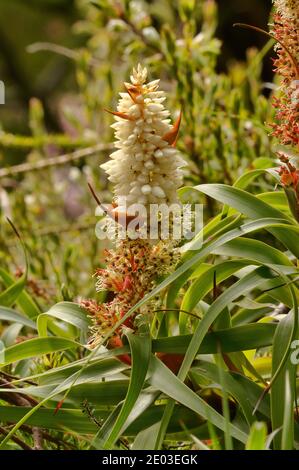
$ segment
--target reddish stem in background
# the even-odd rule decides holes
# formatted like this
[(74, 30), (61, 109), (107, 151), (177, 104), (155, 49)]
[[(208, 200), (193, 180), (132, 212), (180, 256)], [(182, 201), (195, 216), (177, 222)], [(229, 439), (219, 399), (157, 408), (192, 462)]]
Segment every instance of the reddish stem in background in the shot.
[(244, 23), (235, 23), (234, 22), (233, 27), (239, 27), (247, 29), (251, 29), (261, 33), (269, 37), (275, 41), (280, 44), (280, 45), (286, 52), (289, 56), (293, 65), (295, 73), (297, 79), (299, 79), (299, 66), (296, 60), (288, 48), (285, 44), (270, 33), (258, 27)]

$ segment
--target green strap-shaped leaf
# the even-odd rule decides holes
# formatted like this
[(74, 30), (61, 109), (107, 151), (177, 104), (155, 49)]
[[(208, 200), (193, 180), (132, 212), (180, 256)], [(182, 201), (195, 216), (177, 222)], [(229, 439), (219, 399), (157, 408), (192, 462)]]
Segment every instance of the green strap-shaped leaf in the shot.
[[(25, 291), (27, 290), (22, 290), (17, 297), (16, 302), (19, 307), (24, 313), (27, 317), (34, 319), (41, 313), (38, 307), (30, 295)], [(0, 276), (5, 286), (8, 287), (12, 286), (15, 282), (13, 278), (4, 270), (0, 268)]]
[[(265, 169), (253, 169), (255, 170), (251, 170), (244, 173), (234, 182), (233, 187), (234, 187), (245, 190), (255, 179), (262, 175), (265, 175), (266, 171)], [(232, 212), (232, 208), (231, 210), (228, 205), (224, 205), (222, 213), (226, 215), (229, 211)]]
[(23, 342), (12, 346), (4, 350), (4, 365), (7, 365), (17, 361), (31, 357), (38, 356), (49, 353), (68, 349), (72, 348), (76, 348), (81, 345), (75, 342), (68, 339), (56, 337), (51, 337), (47, 338), (36, 338), (29, 340)]
[(233, 185), (235, 187), (241, 189), (245, 189), (257, 178), (262, 175), (265, 175), (266, 171), (265, 169), (253, 169), (255, 170), (251, 170), (244, 173), (238, 178), (237, 179)]
[(226, 243), (220, 247), (213, 250), (214, 254), (233, 257), (243, 258), (256, 261), (257, 263), (268, 264), (279, 264), (289, 266), (293, 264), (285, 253), (259, 240), (244, 237), (235, 239), (230, 241)]
[(3, 320), (9, 322), (16, 322), (33, 329), (36, 330), (36, 324), (31, 320), (12, 309), (7, 307), (0, 307), (0, 320)]
[[(254, 422), (255, 418), (252, 411), (261, 395), (263, 388), (246, 376), (236, 372), (224, 371), (224, 384), (227, 390), (236, 400), (242, 407), (247, 420), (250, 425)], [(200, 361), (200, 364), (191, 368), (192, 377), (198, 375), (206, 379), (210, 379), (213, 384), (219, 384), (219, 373), (216, 364), (205, 361)], [(270, 402), (269, 397), (267, 394), (263, 399), (259, 408), (259, 410), (266, 418), (270, 418)]]
[(7, 306), (5, 307), (10, 307), (14, 304), (25, 287), (26, 277), (23, 275), (16, 281), (5, 290), (4, 292), (0, 293), (0, 305)]
[[(59, 431), (71, 431), (78, 434), (81, 439), (85, 435), (95, 435), (98, 429), (97, 425), (80, 409), (67, 408), (63, 407), (55, 415), (52, 408), (43, 408), (36, 410), (36, 412), (28, 418), (27, 425), (36, 426), (47, 430), (51, 429)], [(183, 420), (190, 429), (195, 423), (196, 427), (201, 426), (203, 430), (202, 438), (208, 438), (209, 436), (205, 424), (201, 424), (200, 419), (191, 411), (180, 405), (176, 405), (169, 428), (169, 433), (176, 433), (182, 430), (180, 422)], [(146, 410), (142, 415), (142, 417), (132, 423), (125, 432), (125, 436), (135, 436), (143, 430), (151, 426), (155, 423), (159, 423), (165, 407), (164, 405), (153, 405)], [(24, 418), (30, 407), (16, 407), (1, 405), (0, 410), (0, 423), (7, 423), (17, 422)], [(110, 413), (109, 409), (104, 408), (99, 404), (95, 411), (95, 415), (98, 421), (105, 421)], [(90, 442), (90, 436), (88, 436), (88, 442)]]
[(23, 325), (19, 323), (13, 323), (6, 328), (0, 337), (2, 342), (5, 346), (6, 348), (9, 347), (15, 343), (17, 338), (19, 335), (23, 327)]
[[(152, 356), (150, 367), (150, 375), (149, 379), (150, 383), (168, 396), (196, 412), (197, 413), (204, 418), (209, 420), (219, 429), (224, 430), (226, 425), (224, 418), (186, 385), (177, 377), (159, 360), (154, 356)], [(231, 435), (241, 442), (245, 443), (247, 440), (247, 434), (236, 425), (230, 424), (229, 426)]]
[(267, 428), (266, 423), (262, 422), (257, 422), (253, 423), (251, 428), (250, 433), (248, 440), (246, 444), (246, 450), (265, 450), (267, 447), (266, 443), (267, 441)]
[(150, 361), (151, 349), (151, 341), (149, 331), (145, 324), (143, 326), (144, 330), (137, 334), (130, 333), (126, 335), (128, 339), (131, 351), (132, 365), (130, 382), (127, 394), (124, 402), (111, 429), (111, 419), (108, 418), (107, 426), (104, 424), (96, 439), (97, 447), (101, 446), (106, 449), (110, 449), (121, 434), (127, 420), (141, 392), (147, 373)]
[[(213, 354), (217, 353), (218, 344), (221, 348), (221, 351), (225, 353), (249, 350), (271, 345), (273, 342), (273, 338), (277, 325), (273, 323), (256, 323), (254, 324), (243, 325), (221, 330), (213, 331), (209, 331), (205, 336), (200, 345), (198, 345), (197, 354)], [(153, 351), (157, 352), (185, 354), (190, 344), (193, 335), (188, 335), (176, 336), (154, 339), (153, 342)]]
[[(192, 363), (203, 340), (209, 329), (218, 316), (227, 305), (239, 296), (249, 291), (261, 283), (261, 280), (264, 280), (275, 277), (272, 271), (268, 267), (262, 266), (256, 269), (245, 276), (224, 292), (215, 300), (199, 323), (193, 335), (182, 364), (178, 374), (178, 378), (184, 381), (187, 375)], [(161, 423), (160, 431), (157, 437), (156, 447), (160, 449), (164, 438), (173, 407), (173, 402), (169, 401), (165, 411), (165, 414)]]
[(189, 270), (195, 266), (203, 259), (217, 248), (230, 241), (241, 236), (251, 233), (258, 230), (273, 227), (278, 227), (282, 229), (296, 228), (296, 227), (288, 224), (281, 220), (270, 218), (271, 219), (266, 218), (247, 223), (238, 228), (236, 228), (222, 235), (217, 239), (203, 245), (202, 248), (194, 252), (194, 255), (180, 266), (179, 266), (177, 270), (169, 276), (141, 300), (132, 308), (129, 310), (119, 323), (115, 325), (113, 331), (134, 312), (165, 288), (182, 276)]
[(264, 202), (285, 213), (289, 216), (290, 218), (291, 214), (287, 199), (285, 192), (279, 191), (270, 191), (272, 192), (268, 192), (257, 194), (256, 197)]
[[(65, 430), (70, 430), (81, 435), (84, 434), (94, 434), (97, 429), (96, 424), (91, 421), (88, 417), (82, 413), (82, 410), (74, 409), (60, 409), (58, 413), (54, 416), (53, 409), (38, 409), (32, 418), (28, 420), (28, 423), (33, 426), (37, 426), (43, 429), (52, 429), (60, 431)], [(23, 418), (30, 408), (26, 407), (15, 407), (2, 405), (0, 408), (0, 420), (2, 423), (9, 422), (17, 422)], [(106, 410), (102, 410), (99, 420), (101, 417), (105, 419), (108, 413)]]
[(39, 336), (47, 336), (47, 329), (48, 323), (50, 319), (57, 319), (65, 322), (78, 328), (79, 332), (81, 331), (86, 333), (87, 332), (90, 321), (86, 313), (78, 304), (71, 302), (60, 302), (51, 307), (49, 311), (45, 313), (39, 315), (37, 319), (37, 325)]
[[(258, 219), (268, 217), (273, 217), (279, 219), (286, 218), (286, 215), (282, 212), (265, 203), (255, 196), (243, 190), (222, 184), (206, 184), (197, 186), (191, 189), (199, 191), (217, 200), (234, 208), (248, 217), (254, 219)], [(288, 229), (277, 227), (268, 229), (274, 235), (299, 259), (299, 235), (297, 232), (297, 227), (294, 225)], [(292, 224), (292, 220), (290, 217), (290, 221)]]
[[(225, 218), (221, 219), (221, 216), (217, 216), (209, 222), (207, 224), (198, 235), (195, 236), (194, 241), (198, 240), (207, 240), (210, 236), (215, 235), (215, 233), (229, 232), (232, 228), (236, 228), (235, 226), (237, 223), (237, 226), (241, 225), (241, 220), (237, 221), (235, 216)], [(193, 277), (194, 271), (196, 268), (195, 264), (189, 271), (186, 271), (171, 284), (168, 290), (167, 296), (166, 303), (167, 308), (173, 308), (175, 305), (178, 292), (188, 279)], [(183, 265), (185, 261), (190, 260), (198, 250), (193, 252), (186, 251), (185, 247), (183, 245), (182, 249), (184, 254), (178, 268)]]
[[(190, 259), (185, 263), (174, 273), (166, 279), (156, 288), (152, 292), (147, 295), (131, 309), (126, 314), (113, 328), (110, 333), (111, 334), (136, 310), (139, 308), (163, 289), (172, 283), (176, 279), (189, 269), (191, 268), (214, 249), (218, 246), (220, 246), (230, 240), (262, 228), (277, 226), (281, 228), (287, 228), (290, 226), (280, 220), (275, 219), (271, 219), (263, 220), (259, 220), (245, 224), (240, 228), (231, 230), (230, 232), (223, 235), (216, 240), (206, 245)], [(2, 448), (20, 426), (26, 422), (44, 403), (60, 392), (60, 387), (58, 386), (56, 390), (46, 399), (41, 402), (35, 407), (30, 410), (14, 427), (3, 440), (0, 446)], [(97, 350), (96, 348), (90, 356), (90, 360), (96, 355)], [(109, 336), (103, 338), (102, 344), (106, 341)], [(82, 372), (85, 366), (86, 365), (82, 365)]]
[[(297, 365), (292, 363), (290, 359), (290, 344), (293, 337), (294, 339), (294, 310), (284, 317), (279, 324), (274, 337), (272, 360), (272, 377), (276, 374), (283, 358), (286, 353), (289, 352), (285, 362), (271, 388), (271, 412), (272, 428), (274, 431), (280, 429), (273, 438), (274, 449), (279, 450), (288, 450), (293, 449), (294, 443), (294, 412), (295, 386), (295, 381)], [(288, 432), (281, 433), (285, 426)]]
[(155, 423), (149, 427), (143, 430), (137, 435), (135, 440), (132, 446), (132, 450), (152, 450), (154, 447), (155, 443), (156, 433), (158, 432), (159, 426), (159, 422), (158, 422), (156, 423)]
[[(245, 350), (255, 349), (272, 345), (277, 323), (256, 323), (233, 327), (225, 330), (211, 331), (206, 335), (198, 350), (198, 354), (215, 354), (219, 345), (222, 351), (226, 353)], [(79, 384), (87, 378), (94, 381), (98, 378), (97, 374), (110, 375), (110, 373), (119, 372), (130, 367), (111, 357), (129, 353), (129, 349), (127, 345), (126, 347), (111, 350), (93, 359), (82, 373), (78, 380)], [(73, 363), (64, 365), (51, 370), (25, 377), (21, 380), (30, 380), (39, 379), (39, 383), (45, 385), (56, 385), (77, 373), (85, 362), (89, 359), (87, 357)], [(193, 335), (184, 335), (153, 339), (152, 342), (152, 348), (153, 352), (185, 354)]]
[[(191, 312), (202, 298), (203, 299), (208, 292), (213, 288), (214, 276), (216, 276), (216, 282), (217, 284), (223, 281), (248, 264), (248, 261), (242, 260), (230, 260), (212, 266), (193, 282), (187, 290), (182, 301), (181, 307), (182, 311)], [(183, 312), (180, 314), (180, 331), (182, 334), (186, 333), (186, 323), (189, 316)]]
[(265, 280), (277, 277), (267, 266), (261, 266), (246, 275), (225, 291), (214, 301), (198, 325), (193, 335), (187, 351), (180, 371), (179, 376), (184, 380), (202, 342), (209, 329), (218, 316), (228, 304), (241, 295), (244, 295)]

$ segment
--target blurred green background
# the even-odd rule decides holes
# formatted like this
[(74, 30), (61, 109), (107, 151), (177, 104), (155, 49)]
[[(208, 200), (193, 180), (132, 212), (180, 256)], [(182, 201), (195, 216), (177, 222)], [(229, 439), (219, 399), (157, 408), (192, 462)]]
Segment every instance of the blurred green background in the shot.
[[(28, 118), (28, 105), (31, 97), (37, 97), (42, 101), (45, 111), (47, 128), (53, 131), (62, 130), (57, 108), (61, 94), (76, 90), (73, 62), (66, 57), (47, 51), (28, 53), (28, 46), (37, 42), (48, 42), (71, 48), (83, 47), (88, 39), (88, 34), (79, 34), (74, 25), (85, 17), (83, 5), (87, 1), (66, 0), (0, 0), (0, 77), (6, 84), (6, 107), (0, 107), (0, 119), (2, 127), (7, 131), (29, 133)], [(232, 27), (233, 22), (245, 22), (266, 29), (271, 7), (271, 0), (218, 0), (219, 18), (216, 34), (223, 42), (221, 52), (218, 58), (218, 71), (226, 71), (235, 60), (245, 60), (247, 47), (255, 46), (260, 50), (268, 39), (253, 31), (240, 31)], [(164, 0), (149, 0), (144, 2), (153, 11), (166, 9)], [(270, 57), (266, 56), (264, 63), (263, 78), (271, 80), (272, 75)], [(177, 5), (180, 1), (171, 1), (175, 11), (169, 13), (169, 22), (177, 20), (173, 15), (177, 14)], [(160, 17), (156, 16), (155, 23), (159, 22)], [(158, 28), (162, 25), (156, 24)]]

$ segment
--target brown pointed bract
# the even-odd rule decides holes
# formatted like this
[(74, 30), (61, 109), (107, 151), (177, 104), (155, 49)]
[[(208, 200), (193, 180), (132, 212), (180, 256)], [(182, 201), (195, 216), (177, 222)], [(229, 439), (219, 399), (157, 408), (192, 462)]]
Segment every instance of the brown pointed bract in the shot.
[(171, 130), (168, 132), (163, 136), (163, 140), (167, 142), (172, 146), (175, 147), (175, 146), (177, 142), (178, 134), (180, 126), (182, 114), (182, 111), (180, 111), (180, 113)]
[(120, 112), (116, 111), (112, 111), (105, 108), (104, 109), (105, 111), (113, 115), (124, 119), (133, 121), (134, 119), (134, 118), (125, 113)]
[[(130, 215), (127, 213), (122, 212), (118, 210), (118, 206), (113, 201), (112, 205), (112, 209), (103, 205), (97, 196), (93, 188), (89, 182), (88, 186), (94, 198), (97, 203), (105, 213), (107, 215), (113, 220), (120, 224), (121, 225), (127, 228), (130, 222), (131, 222), (136, 218), (136, 214), (132, 215)], [(138, 225), (139, 229), (143, 221), (141, 220), (140, 220)]]
[(125, 226), (127, 229), (128, 224), (135, 219), (136, 216), (134, 215), (128, 215), (127, 213), (121, 212), (116, 208), (115, 208), (112, 210), (107, 209), (107, 214), (114, 220), (121, 225)]
[(124, 84), (126, 89), (132, 100), (136, 103), (136, 100), (139, 95), (140, 97), (140, 88), (132, 84), (128, 83), (125, 82)]

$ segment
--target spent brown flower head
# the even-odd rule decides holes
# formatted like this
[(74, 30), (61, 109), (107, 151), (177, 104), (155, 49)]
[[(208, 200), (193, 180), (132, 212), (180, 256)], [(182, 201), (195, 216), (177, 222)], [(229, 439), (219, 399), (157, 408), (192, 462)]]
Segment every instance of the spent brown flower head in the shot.
[(299, 143), (299, 0), (277, 0), (274, 2), (276, 11), (274, 17), (274, 23), (272, 27), (272, 33), (278, 42), (275, 48), (277, 56), (274, 60), (274, 70), (281, 78), (281, 85), (279, 91), (279, 96), (275, 97), (273, 103), (276, 110), (276, 122), (272, 125), (273, 131), (273, 135), (277, 137), (281, 144), (298, 147)]
[[(102, 304), (98, 304), (94, 301), (90, 300), (81, 301), (81, 305), (88, 311), (93, 323), (92, 332), (90, 343), (94, 346), (100, 342), (114, 325), (118, 321), (140, 300), (149, 292), (153, 289), (158, 278), (164, 274), (170, 272), (177, 259), (177, 255), (173, 253), (173, 247), (168, 244), (163, 240), (154, 245), (147, 240), (123, 240), (116, 248), (106, 251), (105, 261), (106, 267), (97, 269), (95, 275), (97, 281), (96, 286), (98, 291), (106, 291), (108, 300)], [(137, 312), (128, 319), (122, 325), (133, 330), (135, 329), (134, 320), (136, 316), (141, 313), (148, 313), (154, 303), (151, 303), (137, 310)], [(114, 337), (122, 336), (122, 326), (114, 333)]]

